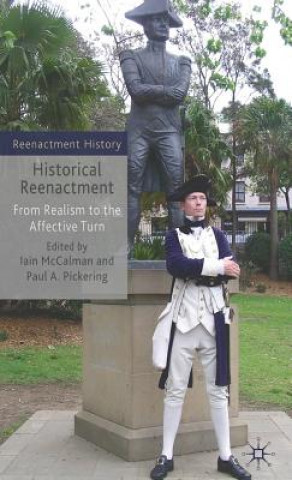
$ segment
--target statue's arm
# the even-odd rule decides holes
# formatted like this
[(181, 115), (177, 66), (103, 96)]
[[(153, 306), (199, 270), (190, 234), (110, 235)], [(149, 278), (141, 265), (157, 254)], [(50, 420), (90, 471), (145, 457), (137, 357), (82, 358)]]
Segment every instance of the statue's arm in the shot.
[(164, 93), (165, 104), (173, 105), (182, 103), (184, 99), (187, 94), (189, 88), (191, 75), (191, 61), (188, 57), (182, 56), (179, 58), (180, 72), (179, 81), (175, 85), (171, 86), (166, 86)]
[(127, 50), (120, 53), (120, 62), (125, 82), (129, 93), (131, 97), (135, 102), (140, 103), (146, 103), (150, 101), (156, 103), (161, 103), (159, 102), (164, 93), (164, 85), (155, 85), (142, 83), (140, 75), (136, 61), (132, 51)]

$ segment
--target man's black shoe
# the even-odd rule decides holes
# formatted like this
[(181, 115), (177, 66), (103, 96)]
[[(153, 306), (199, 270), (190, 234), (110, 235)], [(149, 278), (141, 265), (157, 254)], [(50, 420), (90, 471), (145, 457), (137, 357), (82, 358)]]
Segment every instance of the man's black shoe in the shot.
[(174, 467), (174, 464), (173, 459), (169, 460), (167, 458), (165, 455), (161, 455), (161, 456), (157, 458), (156, 464), (154, 468), (152, 470), (150, 474), (151, 479), (154, 480), (160, 480), (166, 477), (168, 472), (173, 471)]
[(251, 480), (251, 474), (241, 466), (236, 458), (232, 455), (227, 461), (223, 461), (219, 456), (218, 461), (218, 471), (224, 473), (228, 474), (235, 478), (239, 480)]

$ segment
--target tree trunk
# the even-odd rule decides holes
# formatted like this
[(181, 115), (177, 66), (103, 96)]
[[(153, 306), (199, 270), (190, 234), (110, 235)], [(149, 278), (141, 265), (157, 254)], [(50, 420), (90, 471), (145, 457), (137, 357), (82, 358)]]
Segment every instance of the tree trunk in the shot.
[[(236, 186), (236, 160), (235, 156), (232, 160), (232, 250), (235, 255), (236, 255), (237, 251), (236, 239), (237, 227), (237, 221), (236, 200), (236, 194), (235, 190)], [(233, 145), (233, 147), (233, 156), (235, 149)]]
[(236, 191), (237, 169), (236, 159), (237, 147), (235, 133), (236, 109), (235, 104), (236, 94), (234, 89), (232, 92), (232, 250), (235, 256), (237, 255), (236, 235), (237, 231), (237, 222), (236, 199)]
[(278, 279), (278, 226), (277, 203), (278, 179), (276, 170), (273, 168), (269, 175), (270, 189), (271, 198), (270, 209), (271, 209), (270, 216), (271, 247), (270, 270), (270, 277), (273, 281)]
[(285, 188), (285, 192), (284, 193), (286, 202), (287, 210), (287, 233), (288, 235), (291, 231), (292, 225), (291, 226), (292, 221), (291, 216), (291, 209), (290, 200), (289, 196), (290, 188)]

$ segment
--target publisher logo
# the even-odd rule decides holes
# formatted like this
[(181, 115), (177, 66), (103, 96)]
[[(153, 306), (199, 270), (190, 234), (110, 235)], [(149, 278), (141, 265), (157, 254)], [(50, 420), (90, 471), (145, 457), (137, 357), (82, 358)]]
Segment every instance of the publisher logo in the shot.
[(267, 457), (271, 456), (275, 456), (275, 452), (269, 452), (267, 451), (267, 447), (272, 443), (270, 442), (267, 443), (263, 446), (261, 446), (261, 441), (260, 437), (257, 437), (257, 444), (258, 445), (254, 446), (249, 443), (247, 444), (250, 446), (251, 450), (250, 452), (244, 452), (243, 451), (242, 456), (249, 456), (251, 457), (250, 461), (245, 464), (249, 466), (252, 462), (256, 461), (257, 465), (257, 470), (260, 470), (261, 466), (261, 462), (267, 463), (268, 467), (271, 467), (272, 463), (268, 461)]

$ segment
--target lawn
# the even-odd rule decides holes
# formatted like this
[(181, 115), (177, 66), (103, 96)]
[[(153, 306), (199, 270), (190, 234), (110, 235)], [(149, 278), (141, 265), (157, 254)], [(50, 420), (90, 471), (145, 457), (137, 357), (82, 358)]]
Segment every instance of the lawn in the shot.
[[(287, 409), (292, 409), (292, 347), (292, 297), (276, 297), (265, 295), (255, 295), (239, 294), (232, 297), (232, 303), (237, 304), (239, 308), (240, 316), (239, 328), (240, 332), (240, 393), (241, 399), (255, 406), (271, 405)], [(74, 383), (82, 380), (82, 347), (77, 345), (67, 346), (45, 347), (13, 349), (9, 348), (0, 350), (0, 384), (7, 384), (11, 383), (24, 384), (49, 383), (60, 381)]]
[(288, 409), (292, 407), (292, 298), (261, 295), (249, 295), (240, 294), (232, 296), (232, 303), (237, 304), (239, 308), (240, 321), (239, 325), (240, 335), (240, 394), (242, 399), (255, 404), (274, 404)]
[(80, 346), (57, 346), (52, 348), (48, 347), (13, 349), (12, 348), (0, 350), (0, 384), (8, 384), (12, 383), (23, 384), (43, 383), (60, 381), (77, 382), (81, 380), (82, 376), (82, 350)]

